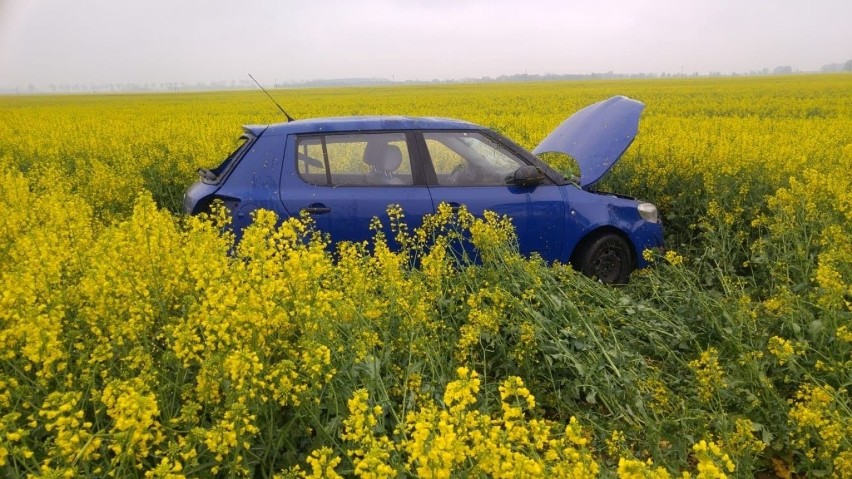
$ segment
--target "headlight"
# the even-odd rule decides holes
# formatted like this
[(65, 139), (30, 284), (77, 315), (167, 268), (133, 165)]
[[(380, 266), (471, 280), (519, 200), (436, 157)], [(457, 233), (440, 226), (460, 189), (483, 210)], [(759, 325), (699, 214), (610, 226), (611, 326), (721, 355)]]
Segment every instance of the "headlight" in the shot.
[(659, 216), (657, 208), (654, 204), (649, 203), (645, 202), (640, 202), (638, 206), (638, 210), (641, 217), (648, 222), (657, 223), (659, 222)]

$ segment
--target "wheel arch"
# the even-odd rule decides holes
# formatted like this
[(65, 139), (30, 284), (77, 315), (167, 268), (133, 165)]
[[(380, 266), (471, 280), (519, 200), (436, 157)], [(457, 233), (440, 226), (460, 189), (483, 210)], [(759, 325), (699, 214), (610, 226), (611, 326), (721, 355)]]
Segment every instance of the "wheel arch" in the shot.
[(579, 254), (593, 242), (599, 238), (608, 234), (615, 234), (625, 240), (630, 247), (631, 259), (634, 268), (638, 267), (636, 248), (635, 244), (625, 232), (615, 226), (609, 225), (604, 225), (588, 232), (583, 236), (574, 248), (571, 254), (569, 261), (571, 265), (576, 267), (576, 261)]

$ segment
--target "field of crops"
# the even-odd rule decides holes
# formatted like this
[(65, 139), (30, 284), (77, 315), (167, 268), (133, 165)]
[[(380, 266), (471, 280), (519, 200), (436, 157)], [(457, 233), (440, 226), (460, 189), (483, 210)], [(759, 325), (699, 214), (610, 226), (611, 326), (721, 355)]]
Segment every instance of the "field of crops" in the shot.
[[(261, 92), (177, 94), (0, 97), (0, 419), (0, 475), (7, 477), (410, 477), (791, 477), (852, 476), (852, 75), (823, 75), (726, 79), (677, 79), (554, 83), (414, 86), (276, 91), (272, 94), (297, 118), (366, 114), (446, 116), (484, 124), (531, 148), (571, 112), (619, 93), (646, 103), (637, 139), (600, 188), (654, 201), (664, 217), (669, 251), (622, 287), (602, 286), (561, 265), (549, 266), (514, 253), (512, 225), (497, 217), (473, 218), (462, 212), (442, 211), (425, 223), (426, 232), (401, 251), (390, 251), (380, 235), (371, 246), (351, 245), (331, 254), (308, 222), (260, 214), (236, 249), (221, 211), (200, 219), (180, 215), (181, 196), (199, 167), (214, 167), (235, 145), (241, 125), (282, 121), (278, 111)], [(468, 237), (481, 252), (482, 262), (470, 266), (450, 253), (459, 237)], [(404, 212), (392, 211), (382, 222), (404, 222)]]

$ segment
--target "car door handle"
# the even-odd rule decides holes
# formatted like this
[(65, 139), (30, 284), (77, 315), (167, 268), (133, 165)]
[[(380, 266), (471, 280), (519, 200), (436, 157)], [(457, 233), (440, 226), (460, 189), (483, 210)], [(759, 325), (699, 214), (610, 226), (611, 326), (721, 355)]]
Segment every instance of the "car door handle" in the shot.
[(455, 202), (449, 202), (448, 204), (452, 210), (458, 210), (461, 206), (459, 203)]
[(310, 214), (322, 214), (330, 212), (331, 208), (328, 207), (323, 204), (319, 203), (315, 203), (310, 205), (307, 207), (301, 210)]

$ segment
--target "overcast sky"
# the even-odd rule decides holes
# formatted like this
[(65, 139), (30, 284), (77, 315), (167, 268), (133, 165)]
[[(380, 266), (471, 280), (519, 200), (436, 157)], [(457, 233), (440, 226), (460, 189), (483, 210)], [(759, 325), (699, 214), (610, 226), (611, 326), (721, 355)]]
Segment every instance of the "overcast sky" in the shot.
[(615, 72), (619, 73), (744, 72), (785, 65), (801, 71), (818, 70), (822, 65), (852, 60), (852, 0), (525, 0), (338, 0), (320, 1), (254, 0), (245, 2), (213, 0), (0, 0), (0, 88), (73, 84), (200, 82), (245, 79), (249, 71), (262, 82), (367, 77), (432, 80), (520, 74)]

